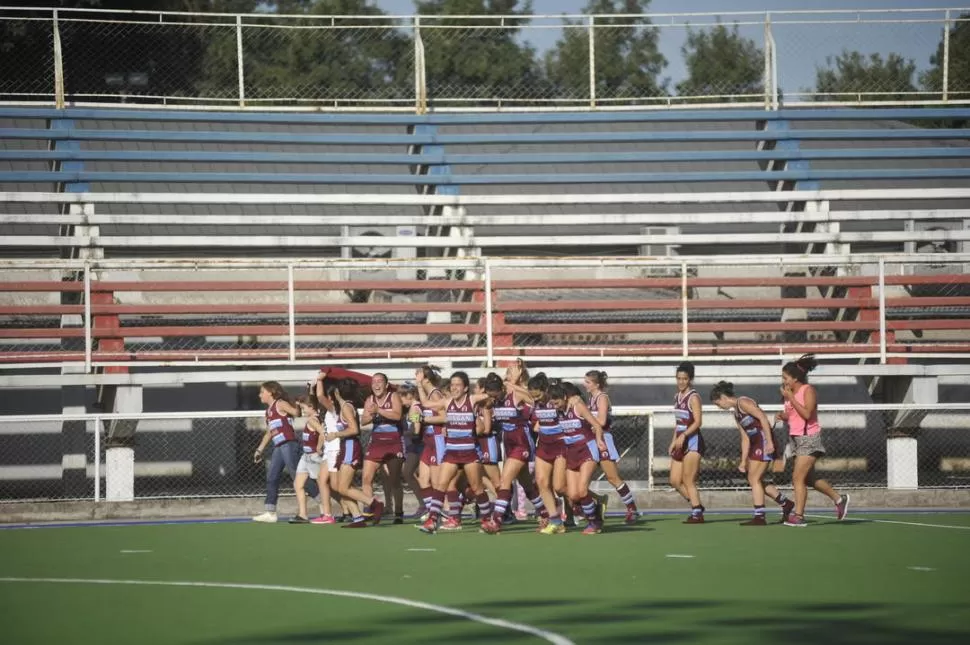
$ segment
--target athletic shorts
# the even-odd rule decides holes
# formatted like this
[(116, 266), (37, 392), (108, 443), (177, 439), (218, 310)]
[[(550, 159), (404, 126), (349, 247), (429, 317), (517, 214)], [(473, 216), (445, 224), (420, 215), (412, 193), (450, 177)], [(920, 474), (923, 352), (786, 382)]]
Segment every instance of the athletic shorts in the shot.
[(793, 435), (790, 437), (794, 443), (794, 456), (820, 456), (826, 453), (820, 432), (814, 435)]
[(560, 435), (551, 438), (547, 435), (540, 434), (536, 451), (536, 458), (551, 463), (555, 462), (558, 458), (566, 456), (566, 446)]
[(535, 455), (535, 447), (531, 435), (527, 429), (521, 428), (503, 432), (502, 437), (504, 454), (506, 459), (515, 459), (522, 462), (527, 462), (534, 461)]
[(765, 454), (765, 441), (766, 437), (763, 431), (759, 431), (754, 434), (748, 434), (749, 442), (748, 460), (754, 461), (769, 462), (773, 460), (773, 453)]
[(445, 439), (443, 435), (434, 435), (432, 440), (426, 437), (420, 459), (421, 463), (430, 466), (438, 466), (443, 462), (445, 450)]
[(327, 464), (328, 472), (338, 472), (338, 456), (340, 452), (341, 444), (341, 439), (332, 439), (334, 440), (327, 441), (324, 446), (324, 458)]
[(477, 438), (478, 445), (481, 462), (484, 464), (497, 464), (501, 459), (497, 437), (493, 435)]
[(393, 459), (404, 459), (405, 448), (403, 440), (397, 433), (385, 433), (389, 436), (386, 438), (378, 434), (372, 434), (364, 458), (365, 461), (371, 461), (380, 463), (384, 463)]
[(341, 443), (337, 458), (337, 462), (338, 468), (347, 465), (359, 470), (362, 463), (362, 454), (360, 442), (356, 439), (345, 439), (341, 439)]
[(303, 453), (297, 467), (297, 473), (307, 473), (311, 479), (318, 479), (321, 466), (324, 461), (322, 457), (315, 453)]
[(616, 448), (612, 432), (603, 432), (603, 439), (606, 446), (606, 450), (599, 450), (599, 461), (611, 461), (615, 462), (619, 460), (619, 454)]
[(595, 441), (580, 441), (566, 446), (566, 466), (568, 470), (577, 471), (587, 462), (599, 462), (599, 451), (596, 445)]
[(701, 432), (696, 432), (685, 441), (683, 449), (681, 451), (677, 451), (670, 457), (675, 461), (681, 462), (685, 454), (689, 452), (696, 452), (703, 457), (705, 450), (705, 443), (700, 433)]

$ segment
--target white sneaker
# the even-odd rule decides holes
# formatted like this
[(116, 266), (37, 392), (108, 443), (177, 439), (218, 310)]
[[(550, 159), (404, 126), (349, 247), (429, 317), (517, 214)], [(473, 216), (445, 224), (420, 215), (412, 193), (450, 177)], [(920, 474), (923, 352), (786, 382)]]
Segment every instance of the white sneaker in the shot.
[(257, 522), (268, 523), (275, 523), (279, 520), (276, 512), (267, 511), (253, 517), (253, 521)]

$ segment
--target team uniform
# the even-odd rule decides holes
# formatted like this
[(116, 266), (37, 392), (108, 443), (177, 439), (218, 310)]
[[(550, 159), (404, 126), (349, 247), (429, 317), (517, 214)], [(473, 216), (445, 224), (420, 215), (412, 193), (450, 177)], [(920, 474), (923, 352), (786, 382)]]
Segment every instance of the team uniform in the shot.
[(534, 460), (536, 448), (529, 427), (533, 411), (532, 406), (522, 403), (516, 407), (514, 393), (509, 392), (501, 402), (493, 407), (492, 414), (493, 422), (497, 424), (502, 433), (502, 447), (506, 458), (527, 462)]
[(408, 419), (407, 412), (402, 418), (402, 430), (406, 447), (406, 455), (416, 455), (420, 456), (423, 452), (424, 448), (424, 438), (423, 434), (414, 434), (414, 423)]
[(753, 415), (743, 413), (740, 408), (740, 400), (747, 399), (757, 406), (755, 401), (749, 397), (738, 397), (738, 403), (732, 410), (735, 420), (744, 431), (748, 437), (749, 441), (749, 449), (747, 459), (755, 461), (769, 462), (773, 460), (773, 453), (765, 453), (765, 447), (767, 440), (766, 431), (762, 426), (759, 420)]
[[(428, 466), (436, 466), (441, 464), (444, 458), (445, 448), (445, 438), (444, 425), (423, 424), (423, 447), (420, 460), (424, 464)], [(437, 411), (431, 408), (421, 406), (421, 413), (423, 418), (427, 419), (437, 415)], [(438, 388), (432, 390), (431, 395), (435, 393), (442, 394)]]
[(296, 434), (290, 418), (285, 414), (278, 411), (277, 406), (278, 401), (275, 401), (266, 409), (265, 416), (267, 427), (270, 433), (271, 442), (274, 447), (278, 447), (290, 442), (296, 442)]
[(445, 447), (444, 462), (460, 465), (480, 462), (479, 448), (476, 439), (476, 424), (475, 413), (470, 398), (466, 394), (464, 401), (460, 403), (454, 399), (449, 402), (446, 410), (445, 441)]
[[(339, 439), (340, 445), (337, 455), (337, 468), (347, 464), (355, 469), (360, 469), (362, 464), (362, 447), (358, 436)], [(336, 423), (336, 432), (344, 432), (349, 426), (338, 415)], [(354, 415), (357, 414), (355, 409)]]
[[(682, 397), (679, 392), (675, 396), (674, 408), (675, 426), (675, 432), (678, 434), (685, 432), (694, 422), (694, 415), (690, 408), (689, 403), (692, 397), (700, 395), (694, 389), (690, 389)], [(702, 456), (705, 451), (705, 446), (704, 441), (699, 430), (692, 435), (688, 437), (683, 446), (683, 454), (676, 454), (671, 457), (676, 461), (682, 461), (684, 455), (689, 452), (696, 452)]]
[[(619, 460), (619, 453), (616, 447), (613, 435), (611, 430), (612, 414), (611, 409), (608, 407), (606, 422), (603, 426), (603, 440), (606, 445), (606, 449), (599, 451), (599, 457), (598, 461), (611, 461), (615, 462)], [(591, 401), (588, 408), (594, 417), (598, 417), (599, 406), (600, 398), (606, 395), (600, 391)]]
[(308, 419), (308, 422), (300, 434), (300, 438), (302, 453), (300, 460), (297, 467), (297, 473), (305, 472), (314, 480), (318, 479), (321, 465), (323, 459), (317, 452), (317, 447), (320, 437), (320, 433), (310, 427)]
[(378, 402), (374, 396), (378, 408), (373, 417), (373, 426), (364, 460), (383, 463), (392, 459), (403, 459), (405, 451), (401, 420), (390, 419), (381, 415), (382, 410), (386, 411), (393, 409), (392, 392), (387, 392), (383, 400)]
[(539, 437), (536, 452), (536, 457), (550, 463), (554, 463), (557, 458), (566, 456), (566, 447), (563, 441), (563, 430), (560, 423), (559, 414), (551, 402), (547, 401), (543, 403), (537, 403), (533, 409), (532, 422), (538, 424), (538, 431)]
[[(498, 427), (498, 423), (494, 418), (494, 409), (492, 422), (486, 430), (486, 435), (477, 435), (476, 439), (480, 458), (482, 465), (497, 465), (501, 459), (501, 454), (499, 450), (498, 436), (498, 432), (502, 431)], [(476, 408), (476, 419), (480, 418), (484, 420), (484, 406), (480, 406)]]
[(577, 471), (587, 462), (598, 462), (600, 455), (592, 428), (588, 422), (576, 414), (574, 409), (571, 405), (560, 418), (560, 426), (562, 430), (562, 441), (565, 447), (566, 457), (566, 466), (568, 470)]

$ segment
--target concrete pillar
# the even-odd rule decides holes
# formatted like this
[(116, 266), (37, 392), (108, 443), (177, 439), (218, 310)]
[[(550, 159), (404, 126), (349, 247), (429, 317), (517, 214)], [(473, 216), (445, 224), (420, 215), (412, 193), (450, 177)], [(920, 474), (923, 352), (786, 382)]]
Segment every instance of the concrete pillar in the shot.
[(133, 417), (143, 411), (143, 391), (141, 386), (110, 386), (110, 393), (105, 393), (105, 399), (112, 401), (111, 412), (122, 414), (132, 414), (132, 418), (117, 419), (106, 422), (106, 455), (105, 468), (106, 476), (105, 497), (107, 501), (134, 501), (134, 440), (137, 427), (137, 418)]
[(890, 419), (887, 431), (887, 484), (889, 489), (918, 489), (918, 446), (917, 433), (927, 410), (918, 406), (938, 403), (938, 379), (934, 377), (884, 376), (883, 388), (885, 403), (913, 404), (915, 408), (893, 411), (886, 416)]

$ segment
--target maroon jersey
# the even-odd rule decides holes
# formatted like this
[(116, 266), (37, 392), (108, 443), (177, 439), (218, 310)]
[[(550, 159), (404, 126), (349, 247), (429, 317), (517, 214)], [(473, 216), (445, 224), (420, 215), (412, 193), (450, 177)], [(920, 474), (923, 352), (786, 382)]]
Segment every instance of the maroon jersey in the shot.
[(475, 411), (467, 394), (461, 403), (454, 399), (449, 402), (446, 411), (446, 426), (445, 430), (446, 450), (459, 452), (468, 451), (475, 451), (476, 447), (475, 434), (476, 426)]
[[(436, 435), (443, 435), (444, 428), (442, 425), (426, 424), (424, 426), (424, 435), (427, 437), (432, 437)], [(421, 415), (426, 419), (437, 415), (437, 411), (431, 408), (421, 406)], [(435, 393), (441, 394), (441, 389), (435, 388), (428, 394), (429, 398)]]
[(316, 452), (320, 436), (319, 431), (312, 429), (310, 425), (310, 419), (319, 419), (314, 414), (307, 422), (301, 434), (301, 444), (303, 452), (309, 454)]
[(594, 439), (595, 437), (591, 426), (587, 421), (576, 414), (574, 406), (570, 405), (564, 414), (560, 415), (560, 425), (563, 431), (563, 440), (567, 445), (571, 445), (575, 443), (584, 443)]
[[(598, 418), (599, 405), (601, 400), (606, 396), (604, 392), (599, 392), (593, 397), (592, 397), (589, 405), (589, 409), (593, 416)], [(603, 432), (610, 432), (611, 430), (612, 415), (611, 406), (608, 405), (607, 410), (607, 414), (605, 423), (603, 423)]]
[(271, 440), (274, 446), (278, 446), (288, 442), (296, 440), (296, 435), (289, 416), (278, 411), (277, 408), (278, 401), (274, 401), (267, 409), (265, 415), (266, 423), (271, 436)]

